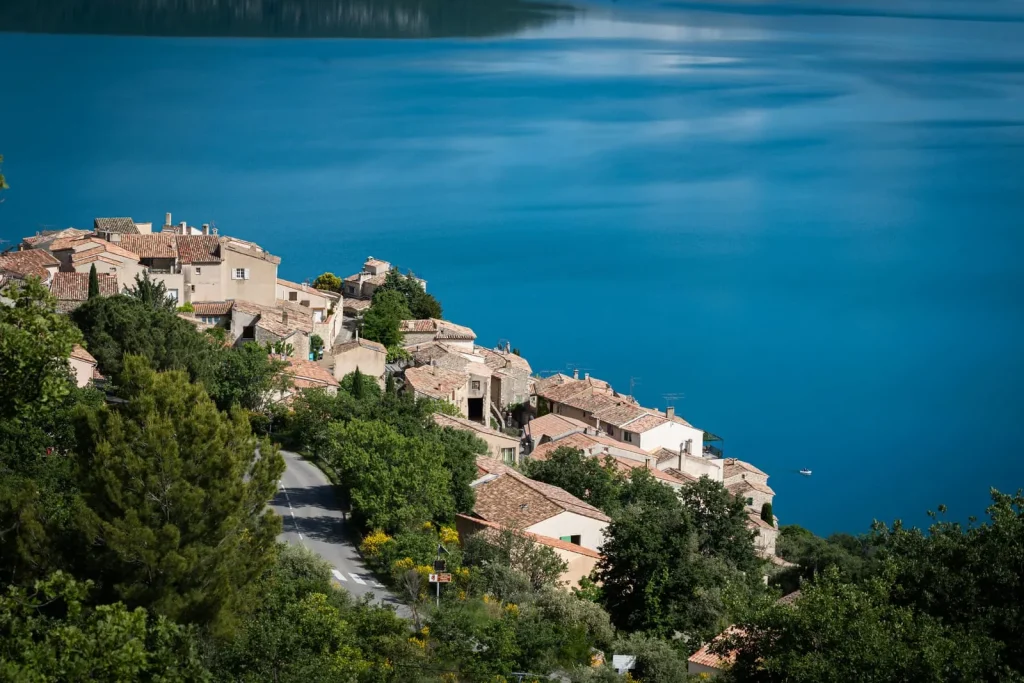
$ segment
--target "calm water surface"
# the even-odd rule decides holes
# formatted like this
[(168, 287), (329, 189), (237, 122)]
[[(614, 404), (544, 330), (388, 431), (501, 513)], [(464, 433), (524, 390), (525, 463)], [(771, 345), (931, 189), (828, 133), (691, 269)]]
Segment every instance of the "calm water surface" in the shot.
[[(461, 28), (439, 4), (396, 3), (318, 31), (276, 18), (272, 27), (194, 29), (192, 16), (167, 29), (150, 15), (98, 32), (162, 34), (163, 38), (0, 33), (0, 54), (8, 55), (0, 111), (0, 151), (11, 188), (0, 210), (0, 238), (11, 240), (44, 227), (85, 226), (97, 215), (127, 215), (160, 223), (164, 212), (258, 242), (283, 258), (283, 278), (354, 272), (367, 254), (390, 259), (426, 278), (452, 320), (472, 325), (484, 344), (507, 338), (542, 372), (578, 367), (635, 393), (648, 406), (672, 404), (693, 423), (724, 436), (726, 451), (770, 472), (779, 518), (820, 532), (865, 530), (873, 518), (924, 522), (924, 511), (945, 502), (957, 518), (982, 512), (990, 485), (1012, 490), (1024, 484), (1021, 386), (1024, 381), (1024, 4), (992, 0), (986, 2), (824, 3), (623, 3), (539, 12), (511, 2)], [(13, 10), (0, 15), (0, 29), (67, 32), (70, 13), (48, 22)], [(188, 38), (219, 34), (393, 36), (411, 40)]]

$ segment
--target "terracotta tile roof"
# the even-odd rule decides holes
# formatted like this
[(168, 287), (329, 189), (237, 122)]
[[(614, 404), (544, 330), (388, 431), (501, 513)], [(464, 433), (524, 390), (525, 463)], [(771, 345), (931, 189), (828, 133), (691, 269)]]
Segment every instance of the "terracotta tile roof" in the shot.
[(682, 485), (688, 482), (686, 479), (677, 476), (667, 471), (662, 471), (654, 467), (648, 467), (642, 462), (621, 456), (611, 455), (612, 459), (615, 461), (617, 469), (621, 472), (627, 473), (637, 468), (646, 470), (654, 478), (665, 483), (676, 485)]
[(525, 425), (526, 434), (537, 443), (545, 436), (554, 439), (573, 433), (578, 433), (594, 428), (581, 421), (554, 413), (550, 413), (532, 420)]
[[(298, 388), (300, 381), (304, 380), (314, 386), (319, 386), (338, 387), (339, 383), (330, 372), (325, 369), (315, 362), (307, 360), (291, 360), (285, 369), (285, 373), (293, 378), (293, 382)], [(310, 388), (306, 386), (299, 388)]]
[(712, 668), (723, 670), (735, 659), (735, 653), (731, 653), (724, 657), (711, 652), (710, 649), (725, 637), (732, 635), (741, 635), (743, 631), (734, 626), (730, 626), (726, 631), (716, 637), (702, 647), (695, 653), (689, 657), (688, 662)]
[(96, 365), (97, 363), (96, 359), (85, 349), (76, 343), (73, 347), (69, 357), (73, 358)]
[(484, 363), (479, 362), (467, 361), (464, 371), (473, 376), (480, 377), (490, 378), (493, 372), (493, 370)]
[(625, 424), (623, 428), (631, 432), (638, 433), (642, 433), (669, 423), (667, 419), (654, 414), (649, 413), (641, 417)]
[(698, 481), (698, 477), (675, 468), (667, 468), (663, 471), (687, 483)]
[[(476, 459), (478, 468), (498, 477), (497, 481), (504, 477), (512, 478), (533, 490), (563, 510), (609, 523), (611, 519), (597, 508), (558, 487), (530, 479), (513, 468), (492, 458), (480, 457)], [(475, 487), (479, 496), (480, 484)]]
[(748, 512), (747, 515), (748, 519), (747, 526), (748, 528), (765, 529), (770, 529), (775, 530), (774, 526), (763, 520), (759, 514), (754, 512)]
[(591, 388), (583, 392), (570, 397), (562, 401), (563, 404), (592, 414), (616, 408), (628, 407), (622, 400)]
[(593, 417), (605, 423), (631, 431), (635, 431), (631, 428), (624, 425), (626, 425), (646, 415), (646, 411), (638, 406), (626, 403), (621, 404), (602, 409), (594, 413)]
[(47, 267), (59, 267), (60, 262), (47, 251), (40, 249), (27, 249), (20, 251), (13, 251), (0, 254), (0, 268), (22, 277), (34, 276), (45, 280), (50, 276)]
[(73, 251), (70, 257), (72, 263), (86, 263), (90, 257), (103, 253), (119, 256), (136, 262), (140, 259), (136, 254), (115, 244), (102, 239), (90, 236), (83, 237), (79, 236), (72, 236), (55, 240), (50, 246), (50, 252), (56, 252), (69, 250)]
[(223, 301), (221, 302), (192, 302), (195, 315), (218, 316), (229, 315), (233, 309), (234, 301)]
[(405, 372), (405, 380), (407, 385), (417, 392), (434, 398), (449, 399), (452, 392), (466, 384), (469, 378), (465, 373), (451, 371), (440, 367), (430, 366), (407, 368)]
[(766, 473), (749, 463), (733, 458), (725, 458), (724, 463), (723, 476), (726, 479), (746, 473), (751, 473), (768, 477)]
[[(336, 301), (341, 298), (341, 294), (331, 291), (318, 289), (309, 284), (298, 283), (278, 278), (276, 281), (278, 285), (303, 292), (306, 292), (312, 295), (324, 297)], [(368, 305), (372, 302), (367, 302)]]
[[(542, 545), (567, 551), (593, 558), (598, 559), (602, 557), (601, 553), (591, 549), (547, 536), (537, 534), (532, 532), (519, 530), (520, 532), (537, 543)], [(510, 527), (505, 527), (500, 524), (462, 514), (457, 514), (456, 516), (477, 525), (499, 531)]]
[(729, 492), (735, 495), (741, 495), (747, 491), (754, 490), (765, 494), (774, 496), (775, 492), (768, 486), (755, 481), (747, 480), (742, 480), (726, 486)]
[(94, 229), (98, 232), (117, 233), (125, 235), (133, 234), (138, 235), (138, 230), (132, 218), (128, 217), (116, 217), (112, 218), (94, 218)]
[(535, 387), (535, 392), (538, 396), (543, 394), (541, 393), (555, 386), (575, 381), (570, 376), (560, 373), (556, 373), (556, 374), (536, 380)]
[(23, 238), (22, 245), (34, 248), (50, 248), (47, 246), (60, 239), (71, 237), (78, 237), (93, 234), (90, 230), (79, 229), (75, 228), (68, 228), (61, 230), (57, 230), (43, 231), (34, 236)]
[(233, 310), (255, 316), (259, 316), (254, 325), (267, 331), (282, 339), (286, 338), (297, 332), (312, 333), (313, 327), (312, 310), (306, 307), (291, 305), (267, 306), (244, 300), (230, 300), (233, 304)]
[(378, 342), (361, 338), (336, 345), (332, 350), (332, 355), (337, 355), (359, 347), (369, 349), (384, 354), (388, 353), (386, 347), (382, 344)]
[(359, 299), (345, 298), (343, 304), (343, 309), (347, 309), (359, 312), (364, 311), (370, 307), (373, 301), (366, 299)]
[(390, 263), (382, 260), (377, 259), (370, 257), (372, 258), (368, 258), (364, 264), (364, 268), (372, 267), (390, 269), (391, 265)]
[(484, 425), (464, 418), (451, 416), (440, 413), (434, 413), (432, 417), (435, 423), (441, 427), (449, 427), (464, 431), (468, 431), (494, 438), (500, 438), (510, 441), (515, 444), (519, 442), (518, 438), (508, 435)]
[(470, 362), (463, 355), (461, 351), (454, 349), (444, 342), (430, 341), (417, 344), (406, 346), (406, 350), (412, 355), (414, 361), (420, 365), (430, 365), (433, 361), (448, 357), (447, 362), (458, 366), (461, 368)]
[(155, 233), (151, 234), (123, 234), (120, 243), (122, 247), (144, 259), (159, 258), (177, 258), (178, 254), (176, 238), (174, 234)]
[(195, 263), (220, 263), (222, 259), (220, 255), (220, 242), (217, 235), (176, 235), (175, 240), (177, 251), (181, 262), (186, 264)]
[(436, 339), (471, 340), (476, 338), (475, 331), (465, 326), (455, 324), (448, 321), (436, 319), (426, 319), (424, 320), (403, 320), (400, 327), (400, 331), (412, 333), (421, 332), (434, 333)]
[[(89, 273), (59, 272), (54, 275), (49, 291), (59, 300), (74, 301), (85, 301), (88, 297), (88, 289)], [(98, 279), (101, 296), (111, 296), (119, 293), (118, 281), (116, 275), (108, 274), (98, 274)]]
[(524, 371), (528, 374), (533, 371), (528, 362), (523, 358), (514, 354), (501, 351), (480, 346), (474, 346), (474, 352), (484, 358), (486, 363), (495, 370), (507, 368)]
[(221, 247), (229, 249), (234, 252), (267, 261), (274, 264), (280, 264), (280, 258), (271, 254), (255, 243), (228, 236), (220, 236)]
[(590, 455), (602, 455), (614, 448), (623, 451), (635, 454), (640, 460), (644, 460), (652, 456), (641, 449), (631, 444), (617, 441), (608, 437), (576, 433), (543, 444), (530, 453), (530, 458), (546, 459), (551, 452), (562, 446), (567, 446), (581, 450)]

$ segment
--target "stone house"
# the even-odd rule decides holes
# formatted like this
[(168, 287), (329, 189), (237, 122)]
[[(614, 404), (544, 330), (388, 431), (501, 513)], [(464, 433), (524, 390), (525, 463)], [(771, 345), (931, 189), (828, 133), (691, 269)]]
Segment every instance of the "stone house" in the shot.
[(321, 363), (327, 365), (335, 379), (340, 380), (358, 368), (363, 375), (375, 378), (380, 386), (384, 387), (384, 378), (387, 354), (386, 348), (380, 343), (356, 337), (356, 339), (336, 345), (326, 353)]
[(309, 350), (309, 339), (313, 329), (311, 317), (272, 306), (263, 306), (252, 302), (235, 300), (231, 310), (230, 331), (231, 337), (238, 345), (253, 341), (262, 345), (281, 341), (293, 347), (292, 357), (296, 359), (308, 360)]
[(225, 293), (222, 285), (223, 273), (220, 239), (217, 235), (203, 234), (195, 234), (175, 235), (175, 242), (178, 250), (180, 267), (186, 302), (225, 301)]
[(448, 427), (472, 433), (486, 443), (491, 457), (508, 465), (519, 465), (519, 439), (467, 419), (436, 413), (433, 416), (435, 423), (442, 427)]
[[(372, 299), (377, 288), (384, 283), (387, 273), (394, 268), (391, 263), (370, 256), (364, 263), (362, 271), (344, 278), (342, 288), (343, 295), (347, 298), (367, 300)], [(426, 281), (418, 277), (413, 277), (426, 292)]]
[(570, 417), (551, 413), (530, 420), (525, 426), (524, 430), (532, 451), (545, 442), (554, 441), (575, 434), (593, 434), (596, 430), (588, 424)]
[(500, 525), (555, 538), (593, 550), (599, 550), (605, 539), (605, 531), (611, 519), (600, 510), (557, 487), (529, 479), (516, 470), (494, 459), (481, 457), (476, 461), (481, 476), (471, 484), (475, 494), (474, 516)]
[(435, 366), (408, 367), (405, 371), (405, 385), (403, 390), (412, 392), (415, 397), (430, 398), (447, 401), (455, 406), (463, 416), (467, 416), (469, 412), (468, 396), (469, 384), (469, 377), (467, 373), (454, 371)]
[[(566, 565), (566, 569), (559, 578), (560, 585), (567, 589), (578, 585), (580, 580), (590, 576), (602, 557), (600, 552), (554, 537), (518, 530), (537, 544), (550, 548)], [(492, 536), (499, 534), (505, 527), (500, 524), (468, 515), (456, 514), (456, 528), (462, 541), (480, 532)]]
[(528, 402), (530, 398), (530, 382), (532, 370), (527, 360), (512, 353), (507, 344), (505, 349), (490, 349), (479, 346), (474, 346), (474, 353), (484, 358), (484, 362), (491, 368), (491, 403), (503, 411), (511, 406)]
[(276, 297), (278, 301), (284, 301), (309, 308), (313, 314), (314, 322), (326, 322), (336, 309), (342, 309), (342, 296), (338, 293), (319, 290), (305, 283), (297, 283), (277, 278)]
[(424, 319), (422, 320), (408, 320), (402, 321), (400, 329), (404, 337), (403, 346), (408, 347), (433, 341), (444, 342), (449, 346), (473, 354), (476, 335), (472, 329), (443, 320), (435, 319)]
[(89, 273), (94, 265), (98, 274), (115, 275), (121, 283), (134, 283), (135, 276), (141, 272), (140, 259), (136, 254), (113, 243), (93, 236), (76, 236), (55, 240), (50, 245), (50, 251), (61, 263), (60, 270), (68, 272)]
[(759, 514), (763, 504), (773, 502), (774, 492), (767, 483), (768, 478), (767, 474), (751, 464), (734, 458), (726, 458), (724, 462), (723, 483), (730, 492), (744, 499), (748, 507), (754, 512)]
[(315, 362), (301, 359), (290, 359), (283, 372), (289, 380), (290, 386), (280, 391), (276, 391), (271, 402), (283, 402), (288, 403), (294, 395), (303, 390), (310, 389), (320, 389), (331, 395), (336, 395), (339, 384), (332, 374)]
[(75, 380), (76, 384), (79, 388), (84, 387), (94, 380), (102, 378), (97, 369), (97, 360), (87, 351), (81, 345), (74, 345), (69, 358), (69, 365)]
[(151, 279), (164, 283), (168, 297), (180, 302), (188, 301), (184, 289), (184, 280), (178, 258), (177, 242), (174, 235), (161, 233), (151, 234), (125, 233), (120, 235), (115, 244), (139, 256), (139, 267), (150, 274)]

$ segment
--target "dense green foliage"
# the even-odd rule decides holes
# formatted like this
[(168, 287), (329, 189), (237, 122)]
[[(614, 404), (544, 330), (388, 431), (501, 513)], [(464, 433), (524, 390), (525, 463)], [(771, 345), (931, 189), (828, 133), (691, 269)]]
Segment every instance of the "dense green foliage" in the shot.
[(172, 312), (176, 311), (177, 301), (168, 295), (165, 283), (161, 280), (153, 280), (150, 276), (148, 271), (144, 271), (142, 275), (135, 275), (135, 284), (131, 287), (125, 287), (125, 295), (135, 299), (152, 308)]
[(375, 291), (373, 299), (375, 305), (379, 297), (388, 292), (399, 292), (404, 298), (413, 319), (442, 319), (442, 307), (435, 297), (425, 292), (421, 284), (416, 280), (411, 272), (406, 275), (402, 275), (397, 268), (392, 268), (387, 274), (384, 281)]
[(342, 282), (339, 277), (330, 272), (325, 272), (314, 279), (312, 286), (316, 289), (333, 292), (341, 292)]
[[(358, 372), (343, 379), (338, 395), (303, 391), (287, 416), (264, 405), (280, 370), (257, 345), (230, 350), (191, 327), (150, 293), (90, 299), (70, 318), (55, 314), (53, 297), (32, 281), (8, 291), (13, 303), (0, 311), (0, 681), (245, 681), (391, 683), (501, 683), (526, 670), (531, 681), (557, 674), (577, 683), (625, 681), (606, 666), (590, 667), (593, 653), (636, 655), (632, 681), (684, 683), (687, 655), (733, 624), (713, 648), (736, 659), (723, 680), (736, 682), (1024, 682), (1024, 496), (994, 492), (986, 521), (962, 526), (936, 516), (928, 531), (876, 524), (869, 535), (820, 538), (795, 526), (781, 528), (777, 551), (797, 566), (771, 576), (775, 586), (801, 586), (800, 598), (777, 605), (777, 592), (761, 583), (767, 567), (755, 554), (745, 505), (707, 478), (672, 490), (640, 467), (623, 476), (611, 465), (562, 448), (527, 471), (603, 507), (613, 518), (596, 574), (570, 593), (558, 585), (566, 565), (554, 551), (515, 529), (487, 530), (460, 540), (453, 517), (472, 510), (476, 459), (487, 446), (470, 433), (439, 427), (431, 417), (452, 407), (402, 394)], [(274, 544), (281, 522), (267, 507), (284, 465), (274, 446), (253, 436), (250, 414), (281, 422), (292, 444), (331, 466), (352, 509), (365, 558), (413, 611), (411, 624), (388, 608), (354, 600), (331, 582), (330, 567), (302, 548)], [(110, 379), (109, 395), (75, 386), (67, 361), (73, 345), (84, 341)], [(441, 545), (454, 580), (437, 596), (426, 579)]]
[(393, 290), (375, 295), (373, 303), (363, 316), (362, 327), (362, 334), (366, 339), (378, 342), (389, 348), (399, 345), (404, 339), (400, 328), (402, 320), (410, 319), (412, 315), (402, 294)]

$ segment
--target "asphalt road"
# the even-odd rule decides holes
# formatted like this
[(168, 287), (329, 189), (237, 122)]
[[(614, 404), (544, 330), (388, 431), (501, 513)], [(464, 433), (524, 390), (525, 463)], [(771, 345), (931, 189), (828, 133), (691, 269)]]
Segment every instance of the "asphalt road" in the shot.
[(283, 531), (279, 540), (306, 546), (332, 565), (333, 582), (357, 597), (372, 593), (376, 602), (393, 605), (401, 616), (409, 616), (409, 609), (382, 585), (365, 566), (356, 548), (348, 541), (343, 514), (331, 483), (319, 469), (293, 452), (280, 451), (287, 465), (271, 506), (283, 519)]

